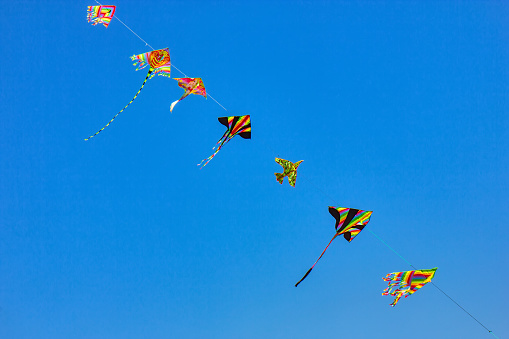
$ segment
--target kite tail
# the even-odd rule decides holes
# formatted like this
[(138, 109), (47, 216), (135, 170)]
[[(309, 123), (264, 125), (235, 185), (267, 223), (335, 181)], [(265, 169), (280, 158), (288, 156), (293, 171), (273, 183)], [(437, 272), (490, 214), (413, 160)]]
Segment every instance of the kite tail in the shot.
[(170, 112), (174, 111), (173, 110), (173, 109), (178, 102), (182, 100), (187, 96), (190, 94), (186, 92), (186, 94), (185, 92), (179, 100), (173, 102), (170, 107)]
[(310, 268), (306, 273), (295, 285), (296, 288), (308, 275), (312, 270), (314, 268)]
[[(229, 131), (226, 131), (223, 135), (218, 141), (213, 149), (215, 149), (215, 151), (212, 155), (207, 158), (203, 159), (197, 166), (201, 166), (200, 169), (201, 169), (209, 163), (215, 156), (223, 146), (225, 144), (230, 140), (231, 140), (232, 137), (228, 138), (229, 137), (226, 137)], [(215, 147), (219, 144), (220, 144), (217, 148)], [(203, 165), (201, 164), (204, 162), (205, 162)]]
[(394, 307), (396, 305), (403, 294), (402, 293), (398, 293), (400, 294), (397, 294), (394, 300), (390, 305), (390, 306)]
[(296, 288), (308, 275), (314, 267), (316, 264), (324, 254), (327, 249), (334, 239), (337, 237), (338, 233), (336, 233), (332, 239), (330, 241), (320, 256), (315, 262), (312, 266), (307, 272), (295, 285)]
[[(209, 163), (215, 156), (219, 151), (221, 148), (222, 147), (218, 147), (214, 153), (210, 156), (209, 157), (202, 160), (198, 165), (198, 166), (202, 166), (199, 168), (201, 169)], [(204, 164), (202, 163), (205, 162)]]
[(170, 112), (172, 112), (174, 107), (181, 99), (178, 100), (173, 102), (170, 107)]
[[(90, 23), (95, 16), (95, 6), (88, 6), (87, 13), (87, 19)], [(92, 25), (96, 25), (98, 23), (94, 21), (93, 23), (92, 21)]]
[(137, 97), (143, 88), (145, 84), (149, 78), (153, 70), (154, 69), (150, 69), (142, 85), (136, 94), (130, 102), (112, 118), (106, 125), (94, 134), (83, 140), (85, 140), (86, 141), (92, 138), (98, 134), (111, 124), (115, 118), (129, 106)]

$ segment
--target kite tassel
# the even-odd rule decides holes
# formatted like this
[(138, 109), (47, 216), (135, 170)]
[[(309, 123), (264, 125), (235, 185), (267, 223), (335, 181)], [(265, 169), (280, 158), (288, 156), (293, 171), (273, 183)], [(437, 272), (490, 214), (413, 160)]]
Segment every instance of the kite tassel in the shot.
[(149, 78), (152, 73), (153, 69), (150, 69), (142, 85), (136, 94), (130, 102), (112, 118), (105, 126), (94, 134), (83, 140), (87, 141), (95, 136), (101, 132), (112, 123), (114, 119), (130, 105), (137, 97), (143, 88), (145, 84)]

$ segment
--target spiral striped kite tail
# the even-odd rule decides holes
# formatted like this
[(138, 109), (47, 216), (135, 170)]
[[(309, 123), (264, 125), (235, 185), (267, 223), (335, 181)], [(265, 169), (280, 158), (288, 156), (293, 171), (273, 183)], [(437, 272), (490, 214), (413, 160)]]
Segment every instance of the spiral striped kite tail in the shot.
[(338, 233), (336, 233), (324, 250), (319, 257), (312, 266), (306, 273), (295, 285), (296, 288), (309, 274), (314, 267), (324, 254), (332, 242), (338, 235)]
[(130, 102), (112, 118), (106, 125), (94, 134), (83, 140), (87, 141), (97, 135), (112, 123), (114, 119), (128, 107), (137, 97), (143, 88), (145, 84), (149, 78), (151, 74), (154, 69), (151, 68), (148, 73), (142, 85), (136, 94)]

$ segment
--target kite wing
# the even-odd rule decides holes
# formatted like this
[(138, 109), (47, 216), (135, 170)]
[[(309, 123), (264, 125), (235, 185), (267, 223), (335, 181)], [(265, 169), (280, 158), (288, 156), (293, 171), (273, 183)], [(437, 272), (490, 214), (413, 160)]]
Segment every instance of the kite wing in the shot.
[(170, 59), (169, 48), (164, 49), (156, 50), (138, 55), (131, 56), (132, 61), (135, 61), (134, 66), (138, 65), (136, 71), (145, 68), (148, 64), (150, 67), (148, 73), (145, 79), (140, 88), (131, 101), (121, 110), (101, 129), (94, 134), (85, 139), (85, 141), (90, 139), (98, 134), (111, 124), (110, 123), (134, 101), (137, 97), (143, 88), (148, 79), (152, 78), (157, 74), (163, 76), (170, 77), (171, 62)]
[(345, 239), (350, 242), (358, 235), (367, 224), (370, 220), (371, 215), (373, 211), (366, 211), (350, 208), (339, 207), (337, 208), (329, 206), (329, 212), (336, 220), (335, 228), (336, 228), (337, 235), (343, 234)]
[(182, 100), (190, 94), (195, 94), (204, 96), (206, 99), (207, 95), (206, 92), (205, 87), (201, 78), (173, 78), (178, 81), (178, 85), (185, 90), (185, 92), (180, 99), (172, 103), (170, 107), (170, 111), (171, 113), (174, 107), (178, 102)]
[(227, 131), (223, 135), (216, 144), (216, 146), (212, 149), (216, 149), (212, 155), (207, 158), (202, 160), (200, 164), (197, 165), (202, 168), (218, 153), (220, 149), (234, 137), (237, 135), (245, 139), (251, 139), (251, 126), (250, 115), (243, 116), (238, 116), (222, 117), (218, 118), (219, 122), (227, 127)]
[(382, 295), (388, 295), (395, 296), (394, 301), (390, 305), (394, 307), (402, 296), (406, 297), (414, 293), (432, 280), (437, 269), (436, 267), (431, 269), (389, 273), (383, 280), (389, 282), (388, 287), (383, 291)]
[(303, 160), (293, 163), (290, 161), (278, 158), (275, 158), (275, 161), (283, 167), (283, 173), (275, 173), (277, 181), (281, 184), (282, 184), (285, 176), (287, 176), (289, 181), (289, 184), (293, 187), (295, 187), (296, 180), (297, 174), (297, 169), (300, 164)]
[(87, 20), (93, 24), (91, 25), (103, 24), (107, 28), (113, 17), (116, 7), (117, 6), (108, 6), (103, 5), (99, 6), (88, 6), (87, 15)]
[(365, 211), (356, 209), (340, 207), (336, 208), (329, 206), (329, 212), (336, 220), (336, 233), (331, 240), (320, 256), (302, 278), (295, 286), (297, 287), (307, 276), (318, 262), (334, 239), (339, 235), (343, 234), (346, 240), (350, 242), (364, 227), (369, 221), (372, 211)]

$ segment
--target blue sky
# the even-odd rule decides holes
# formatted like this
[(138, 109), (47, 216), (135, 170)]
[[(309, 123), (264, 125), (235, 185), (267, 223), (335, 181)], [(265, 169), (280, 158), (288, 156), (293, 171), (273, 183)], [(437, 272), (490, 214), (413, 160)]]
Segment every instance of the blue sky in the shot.
[[(305, 281), (294, 287), (334, 235), (334, 223), (327, 206), (342, 206), (374, 211), (369, 228), (418, 268), (438, 267), (434, 282), (499, 337), (509, 337), (507, 320), (508, 212), (509, 7), (502, 1), (356, 1), (116, 1), (116, 15), (154, 48), (170, 48), (172, 62), (189, 76), (202, 77), (208, 92), (228, 110), (201, 96), (189, 96), (169, 113), (169, 105), (184, 93), (174, 81), (160, 76), (150, 80), (134, 103), (98, 136), (88, 142), (82, 140), (99, 129), (132, 98), (145, 78), (146, 70), (136, 72), (129, 57), (150, 49), (116, 19), (107, 28), (86, 23), (86, 2), (13, 1), (4, 4), (0, 16), (2, 62), (0, 78), (0, 338), (408, 338), (490, 338), (490, 334), (430, 284), (391, 308), (391, 298), (382, 295), (386, 273), (412, 269), (366, 230), (349, 243), (338, 237)], [(251, 114), (252, 140), (234, 138), (202, 171), (195, 165), (210, 155), (224, 128), (216, 117)], [(295, 188), (277, 183), (273, 174), (282, 168), (273, 161), (276, 156), (295, 161), (303, 159)]]

